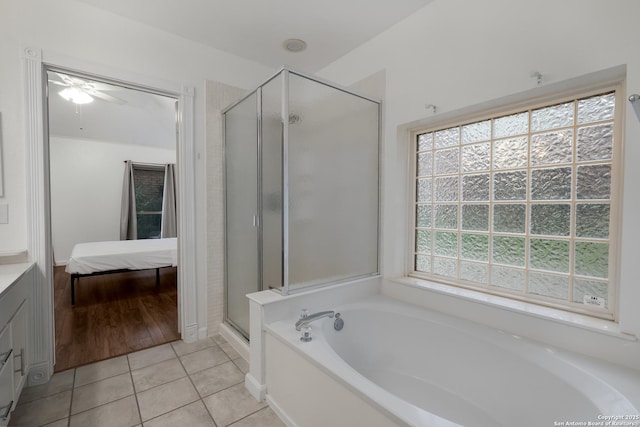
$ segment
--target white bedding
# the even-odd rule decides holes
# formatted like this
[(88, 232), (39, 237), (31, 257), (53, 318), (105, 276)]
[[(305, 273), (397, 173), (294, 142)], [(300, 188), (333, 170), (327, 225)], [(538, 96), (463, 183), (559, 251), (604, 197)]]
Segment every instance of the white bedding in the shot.
[(155, 268), (167, 266), (177, 266), (177, 238), (130, 240), (82, 243), (75, 245), (65, 271), (71, 274), (88, 274), (105, 271), (124, 269), (138, 270)]

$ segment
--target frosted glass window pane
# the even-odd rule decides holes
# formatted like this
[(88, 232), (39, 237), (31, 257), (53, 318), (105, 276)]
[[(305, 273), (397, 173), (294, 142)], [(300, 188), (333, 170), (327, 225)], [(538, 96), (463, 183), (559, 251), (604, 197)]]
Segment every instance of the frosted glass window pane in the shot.
[(435, 179), (435, 201), (457, 201), (459, 193), (458, 186), (458, 177), (443, 177)]
[(584, 298), (585, 296), (589, 297), (594, 296), (604, 300), (604, 308), (608, 308), (608, 283), (599, 281), (579, 279), (575, 279), (573, 289), (573, 301), (577, 303), (584, 303)]
[(533, 272), (530, 272), (528, 278), (528, 293), (564, 300), (569, 300), (569, 277), (551, 275)]
[(571, 196), (571, 167), (565, 167), (561, 168), (545, 169), (532, 170), (532, 179), (531, 198), (534, 200), (546, 200), (569, 199)]
[(531, 162), (533, 166), (563, 163), (571, 163), (573, 156), (573, 131), (569, 129), (566, 130), (535, 135), (531, 136)]
[(435, 228), (453, 229), (457, 229), (458, 209), (458, 205), (434, 205), (434, 214)]
[(481, 144), (475, 144), (463, 147), (463, 154), (462, 158), (464, 172), (489, 170), (490, 166), (490, 143), (483, 143)]
[(493, 236), (493, 247), (492, 260), (497, 263), (518, 266), (525, 266), (525, 239), (520, 237), (500, 236)]
[(576, 204), (576, 221), (575, 234), (577, 237), (596, 238), (601, 238), (605, 239), (609, 237), (610, 206), (607, 204)]
[(462, 205), (462, 230), (488, 231), (489, 215), (489, 205)]
[(431, 253), (431, 232), (427, 230), (417, 230), (416, 235), (416, 252), (421, 253), (427, 254)]
[(438, 275), (455, 278), (457, 275), (457, 263), (455, 259), (450, 259), (434, 257), (433, 260), (433, 272)]
[(461, 239), (461, 258), (466, 259), (484, 261), (488, 261), (488, 236), (480, 234), (462, 234)]
[(459, 127), (455, 127), (446, 129), (435, 132), (435, 137), (434, 135), (435, 143), (435, 147), (439, 148), (457, 145), (459, 144), (459, 138), (460, 134), (459, 131)]
[(531, 206), (531, 233), (539, 235), (551, 235), (568, 236), (570, 233), (570, 223), (571, 205), (567, 204), (536, 204)]
[(456, 257), (457, 255), (457, 233), (453, 232), (441, 232), (437, 231), (435, 234), (434, 253), (438, 255)]
[(530, 267), (548, 271), (569, 272), (569, 242), (563, 240), (535, 239), (530, 239)]
[(497, 266), (493, 266), (491, 271), (492, 273), (492, 286), (518, 291), (524, 291), (526, 274), (524, 270)]
[(528, 131), (528, 126), (529, 116), (528, 112), (523, 112), (494, 119), (494, 138), (500, 138), (527, 133)]
[(604, 278), (608, 277), (608, 263), (609, 245), (606, 243), (582, 242), (575, 242), (575, 273), (581, 275)]
[(497, 232), (520, 233), (524, 233), (526, 225), (526, 206), (523, 204), (511, 204), (505, 205), (499, 204), (501, 205), (494, 205), (493, 227), (493, 231)]
[(416, 258), (416, 265), (415, 267), (416, 271), (425, 272), (430, 272), (431, 262), (431, 257), (426, 255), (416, 255), (415, 260)]
[(426, 152), (424, 153), (419, 153), (417, 157), (417, 176), (428, 176), (432, 174), (432, 152)]
[(609, 199), (611, 191), (611, 165), (607, 164), (601, 165), (592, 165), (578, 166), (577, 171), (577, 199)]
[(613, 142), (613, 123), (600, 125), (583, 127), (578, 129), (577, 142), (577, 161), (588, 161), (607, 160), (611, 159)]
[(569, 102), (532, 111), (531, 122), (532, 132), (569, 126), (573, 125), (574, 111), (574, 102)]
[(417, 186), (416, 190), (417, 194), (417, 202), (430, 202), (432, 197), (432, 184), (431, 186), (432, 180), (429, 178), (421, 178), (417, 180)]
[(433, 133), (426, 133), (424, 134), (418, 135), (418, 151), (423, 151), (432, 149), (433, 145)]
[(462, 126), (462, 142), (463, 144), (489, 140), (491, 136), (491, 120), (485, 120), (485, 121), (473, 123), (466, 125)]
[(421, 204), (416, 206), (416, 226), (426, 228), (431, 227), (431, 205)]
[(463, 176), (463, 201), (489, 201), (490, 190), (490, 186), (489, 184), (490, 178), (489, 174), (482, 174), (478, 175), (467, 175)]
[(460, 263), (460, 278), (469, 281), (484, 284), (488, 283), (488, 265), (484, 264), (465, 262), (464, 261)]
[(609, 93), (611, 94), (600, 95), (584, 99), (578, 100), (578, 123), (580, 124), (584, 123), (610, 119), (613, 119), (615, 106), (615, 93)]
[(525, 200), (527, 191), (527, 173), (524, 171), (516, 171), (512, 172), (493, 173), (494, 193), (494, 200)]
[(456, 149), (439, 150), (435, 152), (435, 175), (452, 174), (457, 174), (459, 170), (459, 148), (454, 148)]
[(495, 169), (518, 168), (525, 168), (528, 164), (528, 154), (529, 150), (528, 143), (528, 139), (525, 135), (524, 137), (511, 138), (507, 139), (499, 140), (493, 142), (493, 166)]

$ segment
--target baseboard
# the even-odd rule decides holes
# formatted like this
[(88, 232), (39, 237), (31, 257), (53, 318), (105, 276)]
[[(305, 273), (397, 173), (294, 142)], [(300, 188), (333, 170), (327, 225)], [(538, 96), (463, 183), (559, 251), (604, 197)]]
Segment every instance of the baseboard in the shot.
[(206, 327), (202, 328), (201, 327), (198, 331), (198, 340), (204, 339), (208, 337), (208, 328)]
[(260, 384), (250, 373), (245, 374), (245, 387), (250, 394), (259, 402), (264, 402), (266, 395), (266, 384)]
[(46, 361), (35, 364), (30, 365), (28, 374), (27, 379), (27, 386), (35, 386), (47, 383), (49, 381), (52, 374), (52, 369), (50, 369), (49, 362)]
[(266, 399), (269, 406), (280, 419), (287, 427), (298, 427), (298, 425), (290, 418), (288, 416), (276, 402), (267, 394)]
[(182, 336), (183, 341), (188, 342), (186, 343), (194, 342), (198, 340), (198, 326), (197, 324), (193, 324), (191, 325), (185, 326)]
[(249, 361), (250, 355), (250, 349), (249, 345), (244, 338), (238, 335), (229, 325), (225, 324), (221, 324), (219, 330), (220, 335), (222, 335), (231, 346), (247, 361)]

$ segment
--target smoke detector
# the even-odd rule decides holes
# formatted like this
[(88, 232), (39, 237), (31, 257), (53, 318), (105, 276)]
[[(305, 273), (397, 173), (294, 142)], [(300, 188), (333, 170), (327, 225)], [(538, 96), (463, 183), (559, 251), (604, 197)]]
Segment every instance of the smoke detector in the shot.
[(307, 45), (306, 42), (300, 39), (288, 39), (283, 42), (283, 46), (287, 51), (295, 53), (300, 52), (306, 49)]

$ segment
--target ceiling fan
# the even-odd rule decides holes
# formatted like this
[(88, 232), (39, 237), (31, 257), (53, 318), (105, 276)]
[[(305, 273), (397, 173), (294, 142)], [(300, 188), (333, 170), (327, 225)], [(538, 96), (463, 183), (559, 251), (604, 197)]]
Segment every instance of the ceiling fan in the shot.
[(61, 97), (76, 104), (84, 104), (92, 102), (95, 97), (104, 101), (123, 105), (126, 101), (103, 92), (108, 91), (118, 90), (118, 87), (104, 83), (96, 82), (57, 72), (50, 72), (48, 81), (53, 84), (65, 87), (58, 93)]

